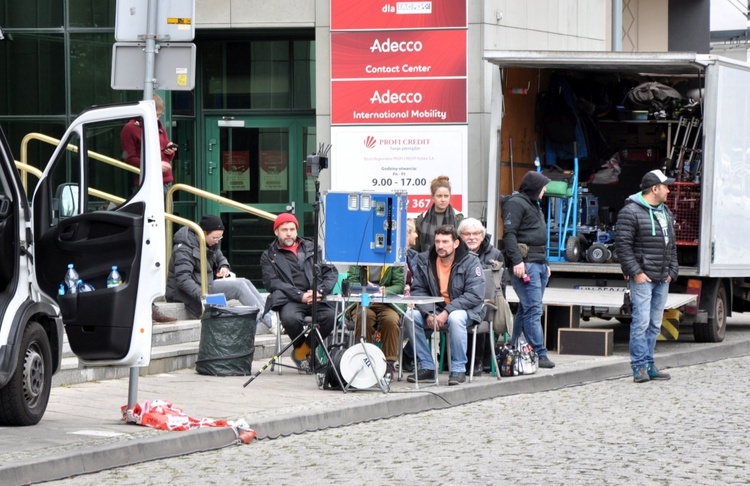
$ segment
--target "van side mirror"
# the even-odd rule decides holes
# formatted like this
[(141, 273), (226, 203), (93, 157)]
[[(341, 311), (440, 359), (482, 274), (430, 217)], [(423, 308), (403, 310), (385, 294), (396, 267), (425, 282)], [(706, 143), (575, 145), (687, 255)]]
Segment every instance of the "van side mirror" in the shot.
[(59, 208), (59, 219), (67, 218), (78, 214), (79, 206), (79, 186), (74, 183), (64, 183), (57, 187), (56, 198), (59, 202), (58, 210)]

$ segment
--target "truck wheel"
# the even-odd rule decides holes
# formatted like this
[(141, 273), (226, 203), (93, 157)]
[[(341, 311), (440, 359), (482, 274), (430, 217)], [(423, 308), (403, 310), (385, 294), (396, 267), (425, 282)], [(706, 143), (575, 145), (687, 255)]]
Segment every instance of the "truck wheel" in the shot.
[(40, 421), (46, 410), (51, 389), (52, 368), (51, 349), (48, 336), (39, 323), (31, 321), (27, 325), (23, 333), (19, 355), (15, 370), (9, 382), (0, 391), (0, 425), (19, 426), (35, 425)]
[(696, 342), (721, 342), (725, 339), (727, 312), (728, 307), (727, 296), (724, 286), (720, 283), (718, 287), (716, 298), (713, 303), (715, 316), (712, 320), (710, 317), (707, 323), (697, 323), (693, 324), (694, 336)]
[(581, 248), (580, 241), (577, 236), (569, 236), (566, 241), (565, 256), (567, 261), (572, 262), (577, 262), (580, 260)]

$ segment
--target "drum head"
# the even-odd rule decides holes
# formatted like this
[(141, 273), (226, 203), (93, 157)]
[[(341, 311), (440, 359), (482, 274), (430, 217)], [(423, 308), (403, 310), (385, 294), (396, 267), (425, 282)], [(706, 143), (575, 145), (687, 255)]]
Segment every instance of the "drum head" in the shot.
[(379, 380), (383, 378), (387, 369), (386, 359), (379, 347), (369, 343), (357, 343), (346, 350), (341, 358), (340, 365), (341, 378), (355, 388), (362, 389), (369, 388), (378, 384)]

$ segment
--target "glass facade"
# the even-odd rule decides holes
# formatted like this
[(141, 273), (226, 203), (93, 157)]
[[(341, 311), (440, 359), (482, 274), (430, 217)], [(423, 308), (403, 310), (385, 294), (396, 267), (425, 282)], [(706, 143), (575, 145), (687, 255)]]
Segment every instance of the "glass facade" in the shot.
[[(65, 128), (81, 111), (90, 106), (141, 99), (142, 91), (114, 91), (110, 86), (115, 17), (116, 0), (4, 0), (0, 9), (0, 21), (7, 38), (0, 42), (0, 66), (3, 73), (0, 77), (0, 120), (16, 157), (20, 158), (22, 138), (30, 132), (39, 132), (57, 138), (61, 137)], [(52, 147), (30, 142), (28, 162), (36, 166), (47, 160)]]
[(315, 77), (314, 40), (280, 40), (255, 39), (234, 41), (208, 40), (200, 45), (203, 85), (202, 90), (203, 108), (207, 110), (265, 110), (269, 111), (290, 110), (309, 111), (315, 108)]

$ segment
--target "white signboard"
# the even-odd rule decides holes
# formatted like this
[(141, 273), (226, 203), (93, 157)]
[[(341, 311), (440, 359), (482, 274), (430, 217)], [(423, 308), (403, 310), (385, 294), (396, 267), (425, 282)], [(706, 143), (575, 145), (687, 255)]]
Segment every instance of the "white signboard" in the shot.
[(468, 125), (428, 125), (422, 126), (331, 126), (332, 147), (330, 159), (332, 191), (363, 191), (386, 192), (401, 190), (408, 192), (408, 212), (411, 217), (425, 211), (431, 205), (430, 182), (439, 175), (449, 176), (452, 189), (451, 205), (456, 211), (466, 213), (468, 209), (467, 187), (468, 157)]

